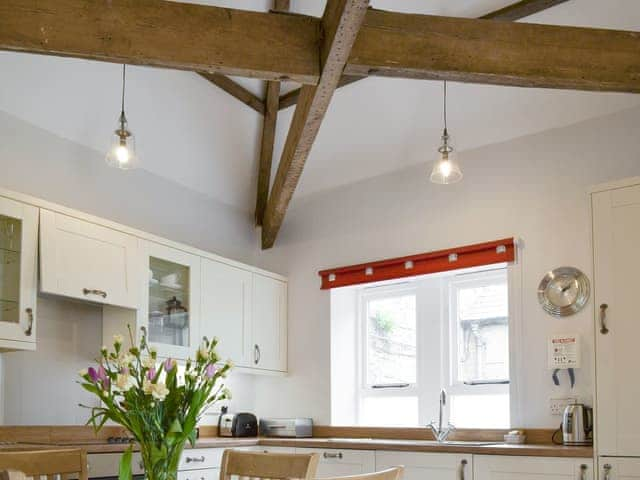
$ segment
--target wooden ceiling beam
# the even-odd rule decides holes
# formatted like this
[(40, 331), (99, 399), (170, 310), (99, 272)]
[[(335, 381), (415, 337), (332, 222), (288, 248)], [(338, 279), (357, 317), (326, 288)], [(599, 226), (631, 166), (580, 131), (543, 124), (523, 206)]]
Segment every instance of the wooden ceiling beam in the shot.
[(132, 1), (126, 0), (97, 1), (75, 0), (1, 0), (0, 5), (0, 50), (5, 50), (73, 57), (112, 62), (261, 78), (267, 80), (289, 79), (304, 84), (316, 84), (319, 77), (319, 44), (320, 20), (309, 16), (246, 11), (224, 8), (159, 0)]
[(550, 8), (559, 4), (564, 3), (569, 0), (522, 0), (479, 17), (481, 19), (488, 19), (510, 21), (515, 21), (542, 11)]
[(225, 75), (213, 73), (199, 73), (199, 75), (245, 104), (257, 112), (263, 115), (265, 114), (265, 102), (253, 93)]
[[(273, 154), (274, 149), (277, 117), (279, 108), (280, 86), (280, 82), (270, 81), (266, 82), (265, 104), (266, 110), (263, 121), (263, 125), (260, 149), (260, 156), (259, 160), (255, 217), (255, 222), (257, 226), (262, 226), (265, 208), (267, 203), (271, 178)], [(277, 12), (287, 12), (290, 8), (290, 4), (289, 0), (274, 0), (273, 9)]]
[[(559, 4), (564, 3), (569, 0), (522, 0), (505, 7), (488, 13), (478, 18), (487, 19), (509, 21), (515, 21), (547, 9)], [(296, 104), (300, 92), (300, 88), (290, 91), (280, 97), (279, 109), (284, 109)], [(344, 75), (341, 79), (338, 88), (363, 79), (368, 77), (361, 77)]]
[(263, 220), (262, 237), (262, 248), (272, 247), (282, 224), (287, 208), (300, 178), (303, 168), (334, 92), (341, 78), (346, 61), (366, 14), (369, 0), (328, 0), (322, 20), (322, 42), (320, 46), (321, 74), (317, 86), (304, 86), (301, 90), (271, 192), (269, 196)]
[(370, 75), (440, 80), (526, 87), (640, 93), (640, 33), (636, 32), (496, 21), (398, 13), (370, 9), (353, 47), (344, 74), (365, 76)]

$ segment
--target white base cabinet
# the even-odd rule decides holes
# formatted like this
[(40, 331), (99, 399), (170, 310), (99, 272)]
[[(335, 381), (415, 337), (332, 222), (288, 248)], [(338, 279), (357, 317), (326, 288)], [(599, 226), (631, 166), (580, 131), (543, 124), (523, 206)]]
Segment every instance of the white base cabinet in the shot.
[(474, 455), (473, 475), (475, 480), (594, 480), (593, 463), (591, 459), (534, 457), (489, 455)]
[(397, 466), (404, 466), (404, 480), (472, 480), (473, 468), (474, 460), (472, 455), (449, 453), (429, 453), (407, 452), (385, 451), (376, 451), (376, 470), (378, 471)]
[(640, 479), (640, 458), (608, 457), (599, 457), (598, 480), (636, 480)]
[(316, 478), (326, 478), (361, 474), (374, 472), (376, 468), (376, 456), (374, 451), (364, 450), (340, 449), (295, 448), (295, 453), (318, 453), (320, 457)]

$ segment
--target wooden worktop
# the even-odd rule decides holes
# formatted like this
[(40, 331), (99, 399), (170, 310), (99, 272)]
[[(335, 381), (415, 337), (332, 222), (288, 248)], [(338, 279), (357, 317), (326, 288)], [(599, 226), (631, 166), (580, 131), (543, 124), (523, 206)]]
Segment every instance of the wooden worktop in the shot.
[[(426, 429), (371, 429), (356, 427), (314, 427), (314, 437), (294, 439), (288, 438), (234, 438), (214, 436), (218, 431), (210, 427), (201, 428), (201, 436), (196, 443), (196, 448), (227, 448), (247, 446), (282, 446), (286, 447), (408, 451), (421, 452), (462, 453), (470, 454), (592, 458), (593, 452), (592, 447), (573, 447), (559, 446), (549, 443), (550, 435), (548, 430), (527, 431), (528, 439), (531, 443), (519, 445), (508, 445), (501, 443), (490, 445), (454, 445), (437, 443), (425, 433)], [(9, 442), (3, 448), (39, 448), (55, 446), (64, 447), (82, 447), (89, 453), (111, 453), (124, 451), (128, 444), (109, 444), (104, 441), (110, 436), (123, 436), (126, 432), (118, 427), (106, 427), (96, 436), (89, 427), (63, 427), (0, 427), (0, 443)], [(474, 435), (468, 431), (459, 431), (451, 437), (455, 440), (500, 441), (497, 431), (488, 431), (478, 432)], [(405, 438), (411, 436), (418, 438)]]

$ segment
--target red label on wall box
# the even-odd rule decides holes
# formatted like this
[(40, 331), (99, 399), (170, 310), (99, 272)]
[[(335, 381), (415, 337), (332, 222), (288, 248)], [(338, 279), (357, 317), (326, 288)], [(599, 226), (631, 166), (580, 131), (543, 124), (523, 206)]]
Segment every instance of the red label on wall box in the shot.
[(506, 262), (511, 262), (515, 260), (515, 242), (514, 237), (477, 244), (464, 246), (420, 254), (325, 270), (319, 271), (322, 281), (321, 289), (326, 289), (407, 277)]

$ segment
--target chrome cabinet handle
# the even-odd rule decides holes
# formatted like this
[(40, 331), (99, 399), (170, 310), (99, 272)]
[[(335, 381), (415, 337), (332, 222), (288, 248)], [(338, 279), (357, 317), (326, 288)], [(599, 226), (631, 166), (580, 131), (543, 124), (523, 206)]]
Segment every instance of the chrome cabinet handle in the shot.
[(255, 344), (254, 347), (254, 364), (256, 364), (257, 365), (260, 361), (261, 357), (261, 353), (259, 345)]
[(188, 463), (201, 463), (205, 461), (205, 457), (203, 456), (199, 456), (201, 457), (186, 457), (185, 462)]
[(587, 480), (587, 472), (588, 466), (585, 464), (581, 464), (580, 467), (580, 475), (579, 479), (582, 480)]
[(28, 325), (24, 332), (26, 336), (31, 336), (33, 327), (34, 317), (32, 308), (26, 308), (26, 313), (28, 317)]
[(465, 468), (468, 462), (466, 459), (462, 459), (460, 463), (460, 480), (465, 480)]
[(602, 334), (606, 334), (610, 331), (609, 330), (606, 325), (605, 320), (606, 322), (606, 311), (608, 308), (608, 304), (604, 303), (600, 305), (600, 312), (599, 316), (600, 322), (600, 333)]
[(334, 458), (341, 459), (343, 458), (343, 456), (342, 452), (335, 453), (325, 452), (324, 451), (323, 456), (326, 459)]
[(604, 474), (603, 480), (610, 480), (610, 474), (612, 467), (610, 464), (606, 464), (603, 466)]
[(102, 290), (94, 289), (83, 288), (83, 293), (85, 296), (88, 295), (95, 295), (100, 296), (103, 298), (107, 298), (107, 294), (106, 292)]

